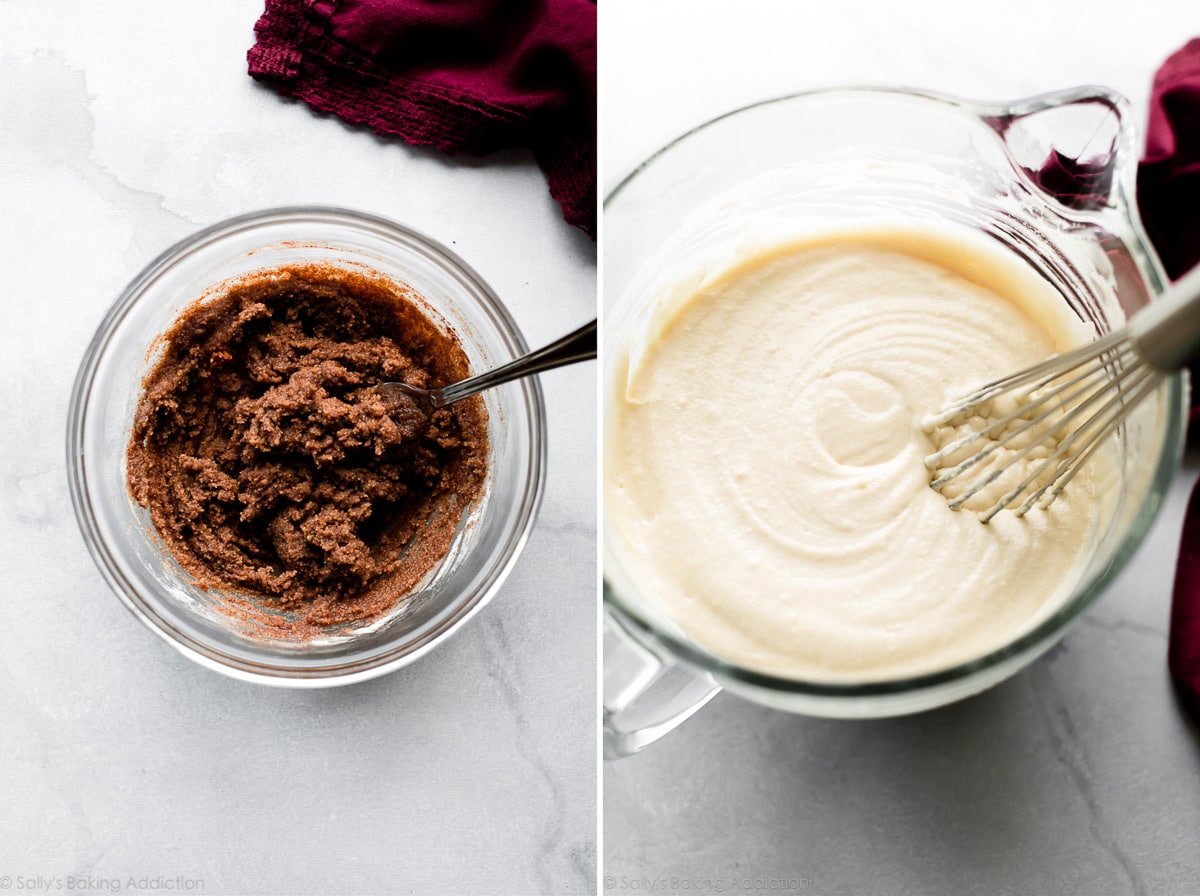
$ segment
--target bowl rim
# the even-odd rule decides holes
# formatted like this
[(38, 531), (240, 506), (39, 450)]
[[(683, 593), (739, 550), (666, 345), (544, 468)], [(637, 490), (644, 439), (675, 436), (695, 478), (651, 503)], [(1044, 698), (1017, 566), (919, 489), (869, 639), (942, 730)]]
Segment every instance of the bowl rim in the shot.
[[(1187, 411), (1187, 373), (1181, 371), (1166, 377), (1155, 393), (1167, 392), (1163, 445), (1148, 483), (1147, 498), (1106, 565), (1080, 584), (1072, 598), (1038, 624), (1014, 640), (978, 658), (933, 671), (901, 678), (860, 682), (822, 682), (784, 676), (747, 668), (716, 656), (660, 626), (621, 595), (621, 589), (609, 578), (608, 517), (600, 521), (604, 540), (602, 587), (605, 614), (629, 635), (661, 658), (677, 659), (717, 680), (782, 694), (832, 699), (888, 697), (942, 688), (1024, 655), (1034, 657), (1059, 638), (1094, 602), (1134, 555), (1155, 519), (1183, 452)], [(1111, 102), (1121, 111), (1129, 104), (1120, 94), (1099, 86), (1076, 87), (1008, 102), (981, 103), (938, 92), (894, 86), (846, 85), (797, 91), (748, 103), (712, 117), (666, 142), (628, 170), (605, 196), (603, 206), (607, 210), (635, 180), (677, 147), (718, 123), (764, 107), (839, 97), (849, 99), (918, 99), (981, 120), (986, 116), (1008, 110), (1028, 110), (1091, 97)], [(1133, 195), (1133, 168), (1127, 165), (1119, 171), (1113, 187), (1119, 211), (1131, 235), (1140, 273), (1147, 281), (1152, 302), (1161, 295), (1167, 279), (1144, 230)]]
[(230, 217), (191, 233), (161, 252), (132, 278), (102, 318), (80, 362), (69, 401), (65, 443), (68, 483), (72, 507), (86, 547), (107, 585), (139, 621), (189, 659), (202, 666), (238, 680), (281, 687), (316, 688), (351, 684), (384, 675), (420, 658), (454, 634), (495, 596), (515, 565), (529, 537), (544, 495), (547, 450), (546, 413), (542, 386), (535, 376), (518, 381), (529, 422), (529, 445), (518, 517), (489, 574), (475, 591), (475, 595), (399, 655), (387, 650), (363, 659), (302, 667), (291, 667), (229, 655), (182, 631), (160, 615), (121, 571), (97, 523), (91, 503), (83, 441), (87, 427), (90, 396), (101, 357), (126, 316), (157, 279), (186, 256), (230, 236), (268, 224), (310, 221), (346, 226), (390, 239), (411, 242), (467, 281), (483, 300), (479, 306), (515, 357), (528, 351), (528, 345), (512, 314), (489, 284), (454, 251), (421, 231), (379, 215), (328, 205), (302, 205), (267, 208)]

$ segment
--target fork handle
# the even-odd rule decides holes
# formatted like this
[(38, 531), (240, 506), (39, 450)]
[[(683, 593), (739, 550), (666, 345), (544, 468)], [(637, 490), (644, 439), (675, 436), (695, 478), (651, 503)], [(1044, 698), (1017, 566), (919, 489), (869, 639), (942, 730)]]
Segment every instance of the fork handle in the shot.
[(503, 383), (569, 364), (597, 358), (597, 321), (594, 320), (575, 331), (533, 352), (529, 353), (501, 366), (440, 389), (433, 390), (433, 399), (436, 406), (441, 407)]
[(1129, 326), (1129, 336), (1143, 360), (1162, 371), (1171, 372), (1179, 369), (1200, 354), (1200, 265), (1176, 282), (1160, 300), (1152, 303), (1134, 317)]

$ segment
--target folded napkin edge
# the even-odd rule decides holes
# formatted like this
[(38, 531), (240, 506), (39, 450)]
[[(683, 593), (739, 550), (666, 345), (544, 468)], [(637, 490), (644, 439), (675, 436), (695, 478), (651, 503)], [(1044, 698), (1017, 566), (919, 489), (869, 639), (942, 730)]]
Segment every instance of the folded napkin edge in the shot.
[(522, 112), (467, 93), (460, 94), (361, 64), (353, 49), (339, 44), (329, 32), (334, 5), (326, 0), (268, 0), (255, 28), (256, 43), (247, 52), (249, 75), (279, 93), (299, 99), (320, 112), (332, 114), (353, 125), (366, 126), (382, 137), (396, 137), (413, 146), (429, 146), (449, 155), (460, 153), (482, 155), (507, 148), (530, 148), (546, 176), (550, 194), (562, 207), (564, 220), (595, 238), (596, 209), (593, 143), (536, 125)]

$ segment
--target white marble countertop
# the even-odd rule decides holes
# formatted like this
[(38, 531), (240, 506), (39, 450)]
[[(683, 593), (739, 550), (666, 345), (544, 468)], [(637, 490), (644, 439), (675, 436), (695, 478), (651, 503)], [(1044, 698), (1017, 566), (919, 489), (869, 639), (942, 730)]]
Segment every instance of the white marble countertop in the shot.
[(595, 245), (563, 223), (537, 168), (523, 152), (456, 161), (356, 131), (257, 85), (244, 72), (261, 0), (179, 3), (0, 0), (0, 258), (5, 281), (0, 374), (9, 419), (0, 450), (0, 890), (38, 892), (38, 876), (51, 887), (131, 892), (130, 878), (202, 880), (191, 892), (340, 894), (585, 893), (595, 889), (595, 445), (594, 364), (544, 376), (550, 431), (549, 476), (539, 522), (508, 583), (471, 624), (421, 662), (377, 681), (320, 692), (283, 691), (233, 682), (192, 664), (138, 624), (110, 593), (83, 547), (69, 503), (64, 467), (65, 408), (78, 361), (101, 316), (136, 270), (175, 240), (228, 215), (269, 206), (310, 203), (343, 205), (400, 219), (453, 247), (504, 297), (532, 345), (557, 336), (594, 316)]
[[(686, 887), (741, 893), (739, 881), (773, 878), (801, 893), (958, 894), (1194, 894), (1200, 891), (1200, 734), (1175, 705), (1164, 661), (1170, 592), (1182, 516), (1195, 472), (1194, 463), (1178, 475), (1159, 518), (1139, 554), (1100, 601), (1049, 655), (1005, 684), (977, 698), (929, 714), (871, 722), (824, 721), (782, 714), (725, 694), (644, 754), (606, 765), (604, 776), (604, 891), (684, 892)], [(1169, 52), (1200, 32), (1200, 8), (1189, 2), (1055, 4), (1025, 0), (1003, 4), (870, 2), (725, 4), (695, 0), (665, 0), (654, 4), (606, 4), (601, 17), (604, 181), (610, 187), (645, 155), (690, 126), (755, 99), (825, 85), (868, 82), (923, 87), (981, 99), (1007, 99), (1082, 83), (1108, 84), (1131, 98), (1142, 116), (1153, 70)]]

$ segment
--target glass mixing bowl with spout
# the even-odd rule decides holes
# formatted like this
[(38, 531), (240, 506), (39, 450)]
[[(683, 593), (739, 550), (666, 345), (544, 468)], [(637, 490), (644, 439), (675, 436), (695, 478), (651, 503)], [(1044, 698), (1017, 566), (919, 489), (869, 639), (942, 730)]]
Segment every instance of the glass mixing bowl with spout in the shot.
[[(612, 390), (623, 366), (634, 358), (657, 299), (676, 282), (761, 237), (878, 220), (971, 227), (1018, 257), (1052, 285), (1075, 314), (1097, 338), (1161, 295), (1168, 281), (1141, 227), (1134, 198), (1137, 142), (1126, 99), (1103, 88), (1084, 87), (1008, 103), (988, 104), (899, 89), (832, 89), (793, 95), (748, 106), (701, 125), (654, 154), (616, 187), (605, 200), (605, 389)], [(606, 756), (621, 756), (641, 750), (688, 718), (722, 688), (780, 710), (828, 717), (867, 718), (918, 712), (965, 698), (1003, 681), (1044, 653), (1105, 589), (1139, 546), (1160, 504), (1182, 448), (1186, 402), (1184, 377), (1168, 378), (1113, 436), (1118, 478), (1087, 567), (1069, 598), (1013, 641), (969, 662), (910, 678), (837, 685), (782, 677), (729, 663), (693, 641), (645, 597), (623, 561), (621, 535), (607, 518), (604, 525), (604, 725)]]

